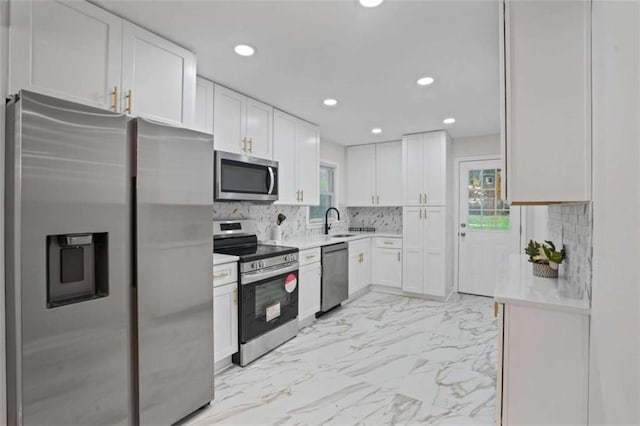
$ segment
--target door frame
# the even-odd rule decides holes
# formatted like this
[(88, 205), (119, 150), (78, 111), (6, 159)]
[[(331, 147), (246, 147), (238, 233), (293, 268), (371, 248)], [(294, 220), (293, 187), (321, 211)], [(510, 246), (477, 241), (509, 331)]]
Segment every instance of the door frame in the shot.
[[(460, 170), (462, 163), (480, 161), (496, 160), (501, 162), (501, 158), (499, 154), (493, 155), (484, 155), (457, 157), (455, 159), (454, 183), (455, 187), (454, 207), (453, 234), (455, 239), (454, 250), (454, 290), (457, 294), (459, 290), (459, 230), (459, 225), (460, 219), (459, 215), (460, 191)], [(519, 241), (521, 252), (526, 236), (526, 208), (520, 207), (520, 236)]]

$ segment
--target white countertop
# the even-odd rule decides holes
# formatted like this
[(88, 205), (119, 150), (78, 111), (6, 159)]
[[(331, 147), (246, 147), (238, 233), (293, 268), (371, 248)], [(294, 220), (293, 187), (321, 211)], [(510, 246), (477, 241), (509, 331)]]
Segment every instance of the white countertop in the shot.
[(343, 242), (355, 241), (356, 240), (373, 237), (398, 238), (402, 238), (401, 234), (378, 232), (340, 232), (337, 234), (349, 234), (354, 236), (349, 237), (339, 238), (323, 235), (316, 235), (305, 237), (279, 241), (264, 241), (264, 243), (278, 245), (295, 247), (300, 250), (304, 250)]
[(528, 255), (511, 255), (504, 259), (499, 269), (498, 278), (495, 294), (495, 300), (500, 303), (539, 307), (561, 311), (586, 315), (590, 315), (590, 303), (586, 296), (580, 298), (572, 294), (572, 289), (566, 280), (561, 276), (557, 279), (534, 277), (532, 271), (532, 265), (528, 261)]
[(229, 263), (233, 262), (237, 262), (240, 258), (237, 256), (223, 254), (213, 253), (213, 265), (215, 266)]

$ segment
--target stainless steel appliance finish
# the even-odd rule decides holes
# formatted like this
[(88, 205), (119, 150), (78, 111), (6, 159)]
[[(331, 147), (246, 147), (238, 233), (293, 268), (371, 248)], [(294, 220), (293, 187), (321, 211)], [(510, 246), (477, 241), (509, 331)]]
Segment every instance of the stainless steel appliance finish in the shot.
[(136, 192), (137, 277), (135, 281), (136, 291), (138, 354), (139, 423), (145, 425), (171, 424), (213, 400), (213, 298), (211, 278), (211, 255), (213, 248), (211, 225), (213, 186), (213, 141), (210, 135), (138, 119), (131, 124), (135, 163), (134, 172)]
[(216, 172), (215, 185), (215, 200), (228, 201), (263, 201), (272, 202), (278, 200), (278, 162), (220, 151), (215, 151), (215, 168)]
[(348, 243), (345, 242), (322, 247), (321, 253), (322, 271), (321, 298), (321, 311), (325, 312), (337, 306), (348, 298)]
[[(7, 380), (8, 424), (95, 425), (130, 424), (130, 337), (129, 332), (130, 262), (128, 190), (126, 120), (124, 116), (26, 91), (22, 91), (8, 107), (6, 154), (6, 259)], [(61, 292), (57, 301), (66, 303), (49, 305), (48, 287), (59, 284), (63, 287), (77, 284), (83, 295)], [(51, 253), (61, 254), (68, 249), (69, 260), (55, 264), (62, 269), (49, 275), (47, 261)], [(98, 251), (87, 237), (99, 232), (109, 244), (104, 254)], [(90, 282), (97, 276), (108, 277), (106, 293), (98, 293)], [(94, 269), (96, 257), (105, 260), (106, 270)]]
[(297, 284), (299, 263), (298, 262), (298, 248), (273, 245), (259, 244), (255, 232), (255, 223), (251, 220), (230, 220), (226, 221), (214, 221), (214, 252), (235, 255), (241, 257), (238, 265), (239, 277), (238, 302), (239, 328), (238, 326), (239, 351), (231, 357), (234, 363), (244, 366), (297, 335), (298, 329), (298, 289)]
[(247, 365), (267, 353), (295, 337), (299, 330), (299, 325), (297, 319), (286, 323), (281, 326), (270, 331), (246, 343), (241, 344), (239, 352), (235, 355), (236, 363), (243, 367)]

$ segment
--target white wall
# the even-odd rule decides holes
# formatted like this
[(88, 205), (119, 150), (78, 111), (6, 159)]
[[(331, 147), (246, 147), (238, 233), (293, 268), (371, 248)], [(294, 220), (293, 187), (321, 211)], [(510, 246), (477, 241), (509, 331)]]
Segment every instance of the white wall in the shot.
[(453, 152), (454, 158), (488, 155), (501, 155), (500, 138), (500, 134), (494, 134), (490, 135), (485, 135), (453, 139)]
[(345, 146), (321, 140), (320, 147), (320, 157), (321, 161), (327, 161), (338, 164), (338, 205), (341, 206), (346, 204), (347, 189), (346, 158), (346, 150)]
[(8, 1), (0, 0), (0, 420), (0, 425), (6, 422), (6, 396), (5, 327), (5, 302), (4, 298), (5, 294), (4, 277), (4, 165), (5, 105), (4, 99), (7, 94), (8, 80)]
[(640, 425), (640, 278), (638, 265), (640, 260), (640, 131), (639, 127), (640, 63), (640, 8), (638, 2), (614, 2), (606, 0), (595, 0), (593, 6), (593, 142), (593, 229), (594, 237), (590, 367), (590, 386), (589, 405), (591, 425)]

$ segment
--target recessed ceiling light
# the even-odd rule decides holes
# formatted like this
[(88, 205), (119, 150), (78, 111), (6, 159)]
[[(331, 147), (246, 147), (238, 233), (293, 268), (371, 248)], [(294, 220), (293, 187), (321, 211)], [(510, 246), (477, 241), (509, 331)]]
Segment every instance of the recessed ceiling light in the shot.
[(443, 121), (444, 124), (452, 124), (456, 122), (455, 118), (451, 117), (449, 118), (445, 118)]
[(382, 129), (380, 128), (373, 128), (372, 130), (371, 128), (371, 133), (376, 134), (380, 134), (382, 131)]
[(323, 104), (327, 106), (333, 106), (337, 105), (338, 101), (336, 99), (328, 98), (323, 101)]
[(417, 80), (417, 84), (421, 86), (426, 86), (431, 84), (434, 82), (434, 78), (430, 77), (422, 77)]
[(370, 8), (376, 7), (380, 5), (384, 0), (359, 0), (360, 4), (365, 7)]
[(235, 46), (234, 50), (238, 55), (243, 56), (251, 56), (255, 53), (255, 49), (251, 46), (242, 44)]

